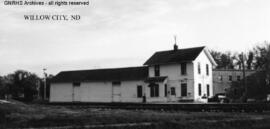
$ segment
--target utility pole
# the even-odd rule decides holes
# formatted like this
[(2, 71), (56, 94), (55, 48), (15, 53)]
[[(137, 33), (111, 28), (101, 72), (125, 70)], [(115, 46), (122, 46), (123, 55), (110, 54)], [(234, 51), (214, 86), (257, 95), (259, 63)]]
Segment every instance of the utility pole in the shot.
[(44, 74), (44, 100), (46, 100), (46, 75), (47, 77), (46, 70), (48, 69), (44, 68), (43, 70)]
[(247, 98), (247, 96), (248, 89), (246, 83), (246, 78), (245, 67), (245, 63), (244, 54), (242, 51), (241, 58), (242, 67), (243, 77), (243, 85), (245, 90), (244, 93), (244, 97), (243, 95), (245, 102)]
[(39, 79), (36, 83), (37, 87), (38, 95), (37, 94), (37, 99), (40, 99), (40, 81)]

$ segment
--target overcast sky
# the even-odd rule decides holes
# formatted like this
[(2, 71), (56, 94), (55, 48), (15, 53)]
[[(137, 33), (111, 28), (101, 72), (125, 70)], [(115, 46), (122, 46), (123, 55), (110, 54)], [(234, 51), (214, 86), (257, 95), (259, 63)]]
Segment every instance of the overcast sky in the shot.
[[(11, 73), (16, 70), (21, 69), (36, 73), (41, 76), (43, 68), (48, 68), (47, 72), (51, 74), (56, 74), (63, 70), (71, 70), (101, 68), (135, 66), (140, 66), (156, 51), (172, 49), (174, 41), (172, 36), (177, 34), (178, 44), (180, 48), (202, 46), (204, 45), (211, 49), (223, 51), (246, 51), (256, 44), (266, 40), (270, 41), (270, 0), (90, 0), (91, 5), (87, 7), (24, 7), (4, 6), (1, 0), (0, 13), (0, 75)], [(76, 22), (72, 21), (67, 22), (43, 21), (27, 21), (23, 19), (23, 14), (80, 14), (82, 19)]]

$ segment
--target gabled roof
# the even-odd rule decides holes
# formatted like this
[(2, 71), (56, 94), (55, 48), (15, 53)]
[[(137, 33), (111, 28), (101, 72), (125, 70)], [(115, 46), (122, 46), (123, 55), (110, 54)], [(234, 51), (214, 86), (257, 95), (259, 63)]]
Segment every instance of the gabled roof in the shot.
[(198, 47), (183, 49), (174, 50), (166, 51), (162, 51), (154, 53), (144, 64), (145, 65), (151, 65), (164, 64), (173, 63), (186, 62), (195, 60), (199, 54), (203, 51), (205, 47), (203, 45), (202, 47)]
[(80, 82), (84, 81), (88, 82), (99, 81), (116, 81), (135, 80), (143, 80), (148, 77), (148, 68), (146, 67), (130, 67), (126, 68), (122, 68), (102, 69), (87, 70), (73, 71), (65, 71), (61, 72), (55, 76), (52, 80), (52, 82)]

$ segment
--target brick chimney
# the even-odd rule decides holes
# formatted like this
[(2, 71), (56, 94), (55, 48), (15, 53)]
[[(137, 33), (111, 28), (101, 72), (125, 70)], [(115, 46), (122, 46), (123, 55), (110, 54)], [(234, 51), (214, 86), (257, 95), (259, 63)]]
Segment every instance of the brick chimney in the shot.
[(177, 39), (175, 38), (177, 38), (175, 34), (174, 37), (174, 43), (175, 41), (174, 47), (174, 51), (177, 51), (178, 50)]
[(177, 51), (178, 49), (178, 45), (176, 44), (174, 44), (174, 51)]

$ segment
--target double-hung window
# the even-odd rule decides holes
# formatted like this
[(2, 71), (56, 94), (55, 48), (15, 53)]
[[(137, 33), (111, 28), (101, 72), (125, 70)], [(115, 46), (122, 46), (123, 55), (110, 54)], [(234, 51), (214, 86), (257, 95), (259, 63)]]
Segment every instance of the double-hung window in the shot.
[(160, 76), (160, 66), (159, 65), (155, 65), (154, 68), (154, 72), (155, 76)]
[(180, 64), (181, 66), (181, 75), (186, 75), (187, 73), (187, 63), (186, 64), (185, 62)]

